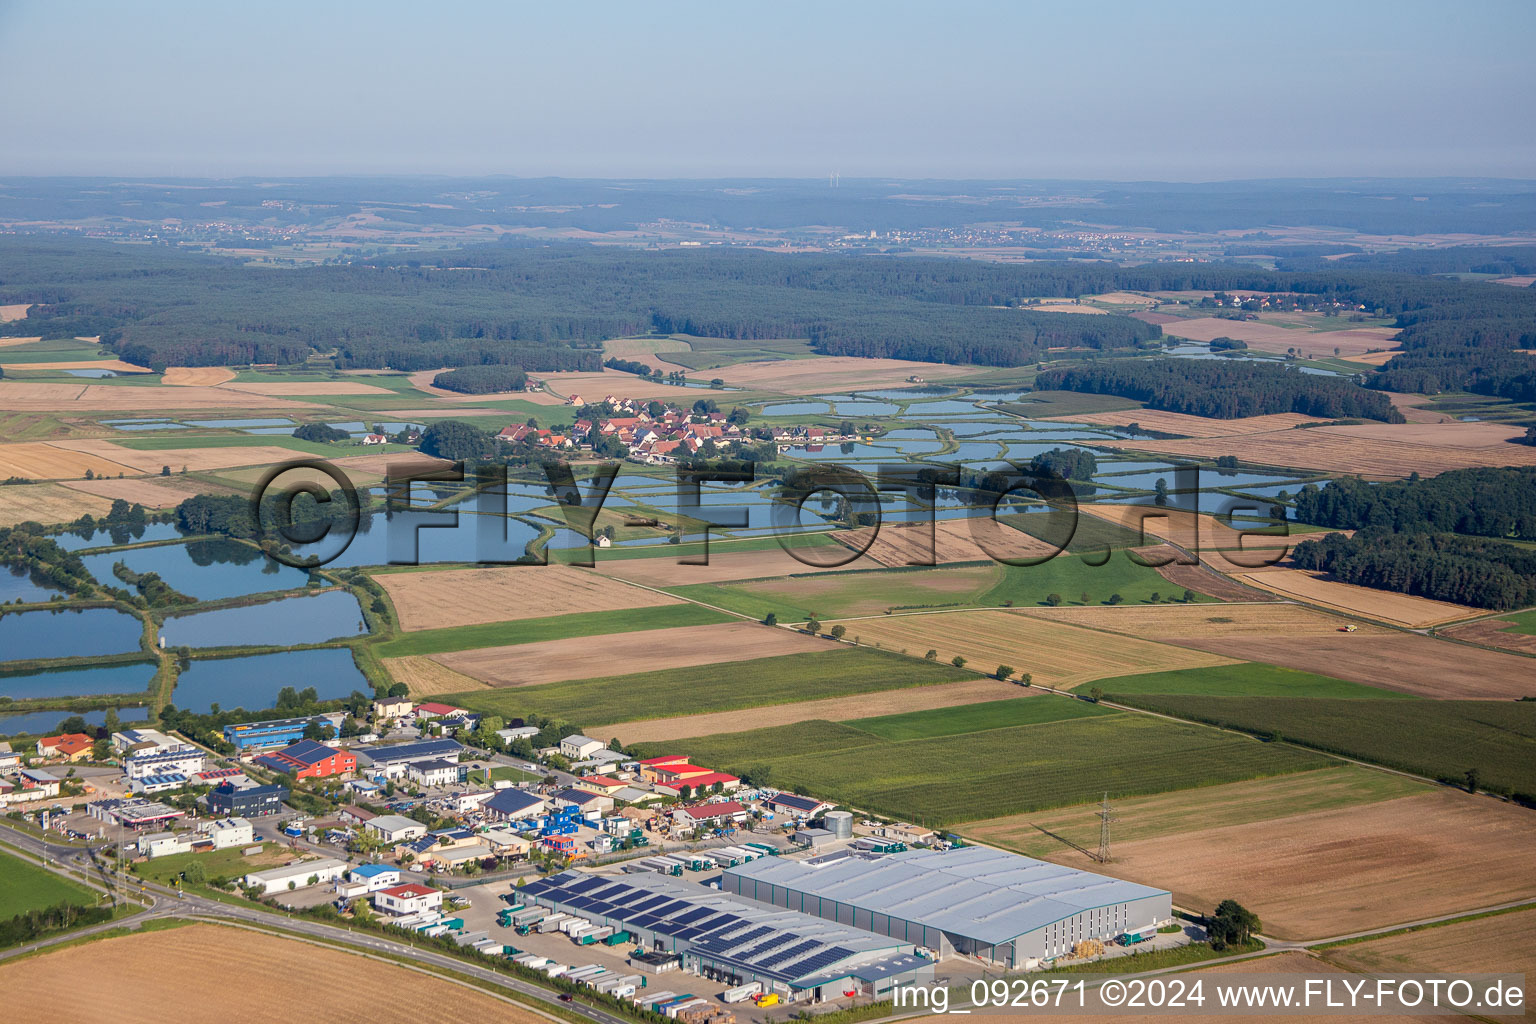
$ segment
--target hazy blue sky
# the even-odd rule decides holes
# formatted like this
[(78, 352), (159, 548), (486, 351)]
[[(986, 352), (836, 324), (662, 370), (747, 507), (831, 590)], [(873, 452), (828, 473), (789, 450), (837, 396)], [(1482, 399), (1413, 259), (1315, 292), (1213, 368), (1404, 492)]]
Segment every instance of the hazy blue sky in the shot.
[(85, 3), (0, 1), (0, 174), (214, 175), (431, 172), (583, 176), (790, 176), (1057, 177), (1200, 180), (1238, 177), (1443, 174), (1536, 177), (1536, 4), (1528, 0), (1243, 3), (979, 2), (549, 3)]

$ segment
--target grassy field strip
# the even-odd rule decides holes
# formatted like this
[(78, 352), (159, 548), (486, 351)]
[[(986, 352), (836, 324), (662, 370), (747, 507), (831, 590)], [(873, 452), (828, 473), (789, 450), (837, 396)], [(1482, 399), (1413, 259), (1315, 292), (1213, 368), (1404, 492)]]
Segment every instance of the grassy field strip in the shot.
[[(667, 753), (688, 753), (698, 763), (734, 771), (766, 767), (777, 787), (803, 786), (829, 799), (935, 826), (1087, 802), (1106, 791), (1119, 798), (1307, 770), (1329, 764), (1325, 757), (1203, 728), (1139, 715), (1102, 714), (1039, 725), (1010, 726), (965, 734), (960, 748), (954, 735), (891, 741), (846, 724), (813, 722), (757, 731), (747, 744), (738, 733), (667, 743)], [(646, 755), (663, 752), (657, 746), (642, 748)]]
[[(1364, 804), (1430, 790), (1428, 784), (1354, 765), (1339, 765), (1288, 775), (1182, 790), (1156, 795), (1115, 801), (1114, 839), (1124, 842), (1202, 831), (1217, 821), (1227, 825), (1259, 822), (1298, 814)], [(1086, 846), (1096, 846), (1100, 828), (1099, 803), (1093, 802), (1060, 809), (970, 822), (959, 829), (966, 837), (1034, 857), (1063, 853), (1068, 848), (1033, 827), (1037, 824)]]
[(582, 636), (599, 636), (613, 633), (734, 621), (735, 616), (694, 604), (685, 604), (582, 614), (573, 614), (421, 631), (394, 638), (372, 646), (373, 651), (380, 659), (434, 654), (488, 647), (504, 646)]
[[(725, 671), (719, 664), (491, 690), (475, 690), (449, 695), (447, 699), (467, 708), (507, 718), (537, 712), (588, 726), (631, 721), (663, 714), (693, 714), (763, 708), (808, 700), (975, 679), (975, 673), (875, 651), (843, 647), (822, 652), (795, 654), (731, 663)], [(764, 710), (764, 720), (771, 720), (772, 710)]]
[(1164, 694), (1224, 696), (1402, 700), (1420, 699), (1413, 695), (1352, 682), (1312, 673), (1260, 663), (1241, 663), (1180, 671), (1125, 676), (1098, 680), (1093, 685), (1114, 696)]

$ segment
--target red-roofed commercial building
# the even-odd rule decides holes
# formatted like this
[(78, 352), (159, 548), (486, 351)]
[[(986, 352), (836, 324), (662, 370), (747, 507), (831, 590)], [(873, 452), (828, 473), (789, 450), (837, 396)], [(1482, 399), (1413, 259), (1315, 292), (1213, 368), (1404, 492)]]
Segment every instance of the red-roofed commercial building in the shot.
[(413, 715), (419, 720), (447, 717), (460, 717), (467, 714), (466, 710), (458, 707), (435, 702), (427, 702), (417, 706)]
[(40, 738), (37, 742), (37, 754), (43, 757), (61, 757), (70, 762), (84, 760), (90, 753), (94, 744), (93, 738), (82, 733), (73, 733)]
[(723, 801), (675, 808), (673, 812), (673, 823), (681, 827), (717, 827), (724, 824), (743, 822), (749, 815), (747, 809), (738, 801)]
[(397, 916), (441, 909), (443, 893), (439, 890), (417, 883), (408, 883), (379, 890), (372, 895), (375, 908)]
[(302, 740), (283, 749), (255, 758), (254, 763), (297, 778), (320, 778), (348, 774), (356, 770), (356, 755), (350, 751), (340, 750), (315, 741)]

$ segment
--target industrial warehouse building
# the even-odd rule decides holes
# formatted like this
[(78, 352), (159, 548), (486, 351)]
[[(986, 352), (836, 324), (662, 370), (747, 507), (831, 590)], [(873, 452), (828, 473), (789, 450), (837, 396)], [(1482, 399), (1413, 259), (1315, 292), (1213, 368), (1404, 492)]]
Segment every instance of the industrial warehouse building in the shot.
[(979, 846), (953, 850), (875, 854), (844, 851), (800, 861), (771, 856), (726, 868), (721, 879), (722, 891), (905, 941), (935, 952), (940, 959), (959, 953), (1016, 968), (1068, 954), (1079, 940), (1106, 939), (1166, 921), (1172, 917), (1170, 892)]
[(665, 875), (648, 873), (611, 877), (568, 871), (521, 886), (518, 893), (525, 901), (585, 919), (597, 925), (626, 930), (645, 948), (681, 955), (683, 969), (731, 986), (757, 982), (786, 1001), (817, 1001), (842, 997), (847, 991), (868, 995), (886, 995), (895, 985), (932, 982), (933, 962), (915, 955), (914, 944), (801, 914), (772, 908)]

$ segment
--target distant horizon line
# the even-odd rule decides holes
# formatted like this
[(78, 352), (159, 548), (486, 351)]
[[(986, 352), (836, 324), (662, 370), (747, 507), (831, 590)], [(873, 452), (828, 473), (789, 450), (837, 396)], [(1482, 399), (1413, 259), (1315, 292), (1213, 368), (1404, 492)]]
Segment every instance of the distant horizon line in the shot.
[[(230, 183), (257, 184), (266, 182), (394, 180), (560, 182), (584, 183), (665, 182), (688, 183), (737, 182), (761, 182), (820, 185), (831, 191), (837, 190), (822, 176), (746, 175), (672, 176), (623, 175), (598, 176), (545, 174), (417, 172), (248, 173), (223, 175), (69, 173), (65, 174), (11, 173), (0, 169), (0, 186), (16, 181), (93, 182), (151, 184), (159, 182)], [(839, 176), (839, 185), (895, 183), (951, 183), (1001, 185), (1212, 186), (1216, 185), (1376, 183), (1380, 182), (1536, 185), (1536, 178), (1446, 174), (1442, 175), (1356, 175), (1249, 177), (1190, 179), (1065, 177), (970, 177), (885, 175), (867, 176)]]

